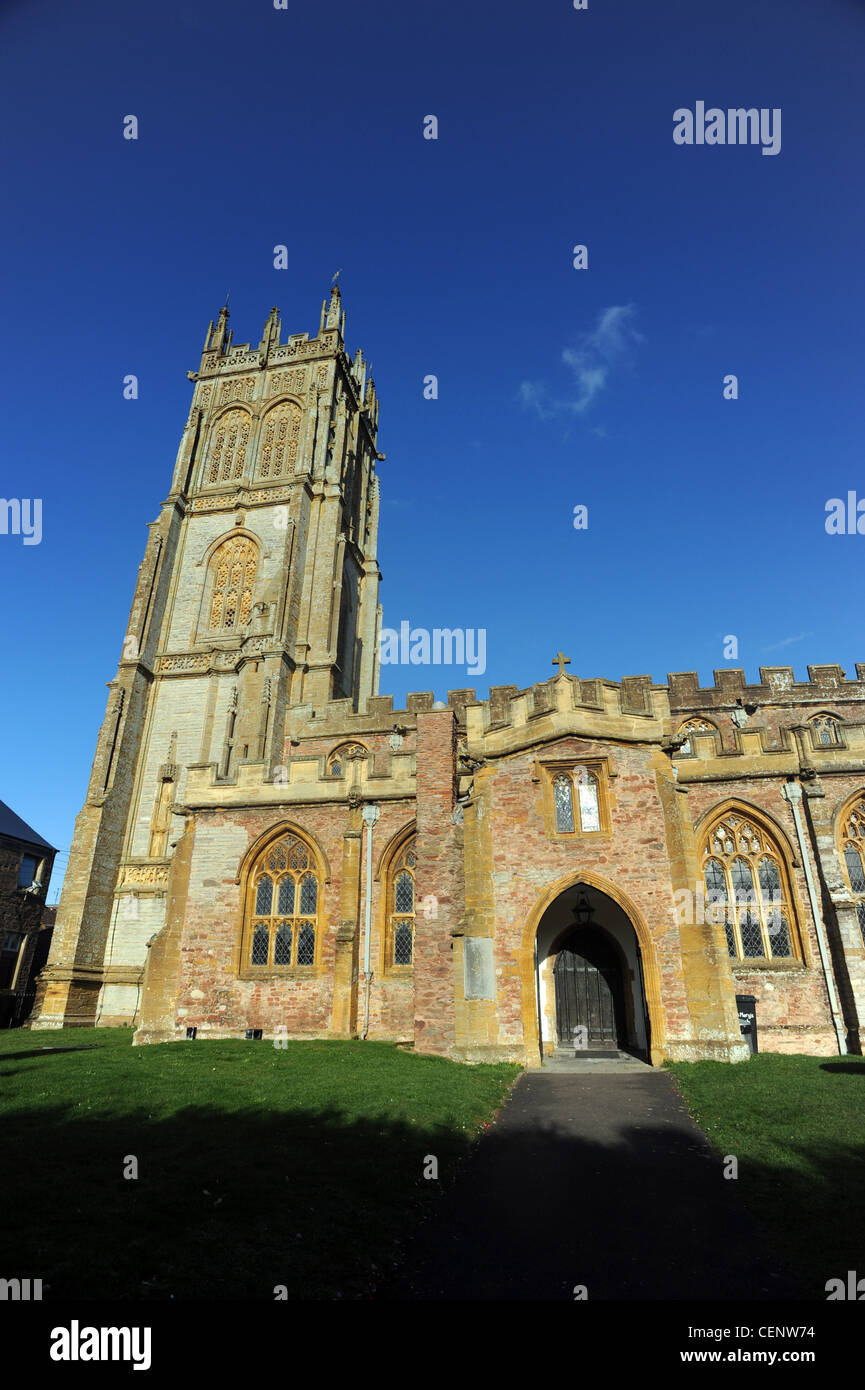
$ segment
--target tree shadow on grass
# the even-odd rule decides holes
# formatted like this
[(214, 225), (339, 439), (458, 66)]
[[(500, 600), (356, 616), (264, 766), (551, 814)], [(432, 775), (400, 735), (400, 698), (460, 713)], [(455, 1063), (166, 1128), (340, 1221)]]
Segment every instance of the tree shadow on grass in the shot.
[[(19, 1061), (63, 1053), (89, 1051), (98, 1050), (98, 1044), (86, 1044), (78, 1046), (43, 1047), (34, 1050), (22, 1051), (10, 1051), (4, 1054), (5, 1061)], [(6, 1076), (15, 1076), (14, 1071), (1, 1073)]]
[[(400, 1261), (403, 1241), (443, 1187), (423, 1180), (424, 1157), (431, 1152), (453, 1174), (470, 1146), (469, 1136), (454, 1127), (426, 1128), (385, 1121), (348, 1122), (337, 1109), (223, 1112), (192, 1106), (168, 1117), (150, 1117), (144, 1109), (114, 1117), (84, 1115), (59, 1107), (6, 1113), (0, 1147), (4, 1185), (4, 1218), (0, 1232), (0, 1277), (42, 1278), (47, 1299), (239, 1298), (273, 1300), (277, 1286), (284, 1286), (289, 1299), (352, 1299), (368, 1297), (385, 1267)], [(123, 1178), (131, 1159), (137, 1160), (138, 1178)]]
[(865, 1239), (865, 1166), (862, 1149), (836, 1142), (813, 1152), (790, 1149), (802, 1168), (741, 1162), (737, 1180), (723, 1178), (724, 1157), (667, 1128), (639, 1126), (623, 1130), (614, 1146), (564, 1136), (551, 1127), (520, 1135), (492, 1131), (477, 1149), (459, 1183), (446, 1194), (409, 1249), (405, 1264), (381, 1285), (376, 1297), (404, 1300), (573, 1300), (581, 1286), (590, 1300), (824, 1300), (826, 1281), (861, 1266)]
[[(7, 1114), (0, 1141), (6, 1207), (0, 1237), (0, 1277), (42, 1278), (45, 1299), (272, 1299), (281, 1285), (290, 1299), (573, 1299), (575, 1286), (585, 1285), (589, 1298), (619, 1300), (825, 1298), (825, 1281), (860, 1265), (865, 1232), (865, 1165), (861, 1149), (836, 1143), (799, 1156), (808, 1170), (742, 1164), (737, 1182), (723, 1180), (721, 1159), (689, 1129), (635, 1125), (607, 1144), (564, 1135), (549, 1125), (516, 1134), (497, 1124), (475, 1147), (457, 1127), (426, 1128), (381, 1120), (348, 1121), (337, 1109), (219, 1111), (196, 1105), (167, 1117), (151, 1117), (143, 1109), (117, 1116), (84, 1115), (57, 1106)], [(777, 1209), (782, 1198), (788, 1231), (758, 1229), (746, 1214), (743, 1201)], [(428, 1155), (438, 1159), (439, 1181), (422, 1177)], [(137, 1159), (138, 1179), (123, 1179), (131, 1157)]]

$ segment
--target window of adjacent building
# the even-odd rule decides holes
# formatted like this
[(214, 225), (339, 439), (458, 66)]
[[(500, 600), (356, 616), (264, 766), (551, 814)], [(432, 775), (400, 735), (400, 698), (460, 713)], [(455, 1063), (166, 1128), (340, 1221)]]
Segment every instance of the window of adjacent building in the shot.
[(685, 736), (685, 742), (677, 752), (675, 757), (681, 757), (694, 755), (689, 735), (693, 733), (712, 733), (717, 732), (716, 726), (702, 718), (694, 717), (685, 721), (678, 730), (678, 736)]
[(865, 946), (865, 797), (860, 797), (848, 812), (842, 823), (841, 832), (841, 850), (850, 889), (855, 903), (860, 931)]
[(313, 856), (308, 846), (296, 836), (286, 835), (265, 849), (254, 866), (249, 878), (244, 949), (245, 965), (253, 967), (294, 967), (313, 966), (316, 962), (320, 886)]
[(416, 890), (415, 874), (417, 861), (416, 854), (416, 840), (413, 835), (402, 847), (392, 860), (387, 879), (387, 893), (388, 915), (386, 946), (388, 966), (399, 967), (413, 966)]
[(2, 948), (0, 948), (0, 989), (8, 989), (12, 987), (21, 946), (24, 937), (23, 933), (12, 931), (6, 931), (2, 938)]
[(22, 858), (19, 870), (18, 879), (18, 887), (29, 888), (35, 879), (38, 866), (40, 861), (38, 857), (25, 854)]
[(723, 920), (730, 958), (742, 961), (761, 961), (794, 957), (794, 917), (785, 863), (779, 847), (770, 834), (754, 820), (729, 812), (713, 825), (703, 841), (703, 871), (707, 897), (707, 919)]
[(592, 770), (581, 768), (572, 772), (559, 772), (554, 775), (552, 782), (556, 834), (583, 834), (601, 831), (600, 796), (598, 777)]

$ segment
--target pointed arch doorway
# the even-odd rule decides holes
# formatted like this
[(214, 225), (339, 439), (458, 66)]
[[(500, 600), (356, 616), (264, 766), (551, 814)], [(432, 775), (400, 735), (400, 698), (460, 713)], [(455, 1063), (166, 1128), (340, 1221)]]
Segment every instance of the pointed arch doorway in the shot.
[(531, 1021), (525, 1008), (527, 1055), (531, 1058), (531, 1037), (536, 1041), (538, 1060), (568, 1051), (573, 1056), (575, 1041), (590, 1054), (625, 1052), (657, 1065), (662, 1059), (662, 1028), (657, 970), (644, 922), (626, 898), (611, 887), (607, 892), (585, 877), (546, 893), (526, 927), (533, 932), (531, 970), (531, 997), (534, 1007)]

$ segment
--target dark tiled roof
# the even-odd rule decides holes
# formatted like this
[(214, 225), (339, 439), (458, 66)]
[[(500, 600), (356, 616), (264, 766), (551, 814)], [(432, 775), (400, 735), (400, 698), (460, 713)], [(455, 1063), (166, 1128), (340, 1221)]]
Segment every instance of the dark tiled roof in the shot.
[(51, 845), (18, 816), (4, 802), (0, 801), (0, 834), (33, 845), (53, 850), (55, 847)]

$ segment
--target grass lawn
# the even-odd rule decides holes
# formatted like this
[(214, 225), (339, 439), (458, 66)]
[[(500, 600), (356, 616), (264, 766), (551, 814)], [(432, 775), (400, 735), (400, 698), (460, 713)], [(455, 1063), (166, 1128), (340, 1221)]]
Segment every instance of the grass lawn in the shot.
[(853, 1270), (865, 1277), (865, 1059), (858, 1057), (828, 1058), (759, 1054), (738, 1065), (707, 1061), (693, 1064), (675, 1063), (669, 1067), (690, 1111), (720, 1154), (738, 1157), (738, 1189), (769, 1246), (779, 1250), (805, 1298), (826, 1299), (825, 1282)]
[[(0, 1240), (0, 1276), (43, 1278), (46, 1298), (274, 1298), (274, 1286), (286, 1285), (289, 1299), (363, 1298), (399, 1260), (403, 1245), (503, 1101), (520, 1068), (513, 1065), (467, 1066), (373, 1042), (289, 1042), (283, 1050), (269, 1042), (207, 1041), (131, 1047), (132, 1029), (0, 1031), (0, 1167), (4, 1196)], [(440, 1182), (423, 1179), (424, 1158), (437, 1157)], [(138, 1158), (138, 1179), (123, 1179), (128, 1155)], [(50, 1054), (48, 1047), (93, 1048)]]

